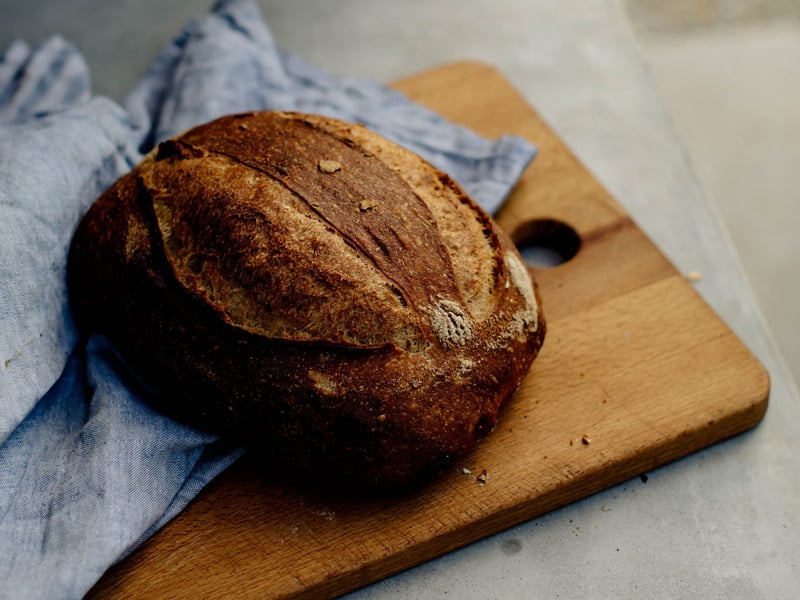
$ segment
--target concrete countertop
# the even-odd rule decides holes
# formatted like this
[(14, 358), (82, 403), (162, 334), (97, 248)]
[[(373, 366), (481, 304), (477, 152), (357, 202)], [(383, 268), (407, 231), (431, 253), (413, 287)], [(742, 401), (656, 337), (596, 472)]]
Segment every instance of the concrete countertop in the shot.
[[(765, 420), (756, 429), (639, 478), (630, 481), (349, 595), (355, 600), (386, 598), (675, 598), (794, 598), (800, 583), (800, 460), (800, 395), (774, 345), (726, 235), (698, 187), (618, 2), (611, 0), (446, 0), (394, 2), (260, 0), (263, 16), (281, 46), (338, 75), (387, 81), (453, 60), (476, 59), (493, 65), (503, 72), (681, 271), (703, 273), (697, 289), (764, 363), (773, 379), (770, 406)], [(0, 48), (16, 37), (35, 42), (55, 32), (79, 45), (92, 69), (95, 92), (118, 98), (132, 86), (158, 51), (179, 31), (186, 19), (205, 14), (210, 3), (201, 0), (167, 1), (29, 0), (23, 3), (0, 0)]]

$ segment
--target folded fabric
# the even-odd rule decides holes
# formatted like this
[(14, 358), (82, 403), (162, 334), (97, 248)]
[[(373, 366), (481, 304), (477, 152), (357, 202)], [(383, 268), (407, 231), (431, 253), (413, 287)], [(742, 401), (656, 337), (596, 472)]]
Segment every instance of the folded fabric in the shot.
[(75, 598), (84, 595), (110, 565), (121, 559), (186, 506), (202, 487), (243, 453), (212, 435), (186, 427), (150, 410), (143, 390), (104, 338), (78, 331), (70, 315), (65, 276), (66, 257), (72, 232), (92, 201), (160, 140), (215, 117), (239, 111), (281, 109), (315, 112), (362, 123), (419, 153), (452, 176), (487, 210), (495, 211), (536, 152), (530, 144), (511, 135), (491, 142), (462, 129), (378, 83), (337, 79), (278, 49), (251, 0), (231, 0), (218, 3), (207, 17), (193, 22), (161, 53), (135, 89), (119, 104), (90, 94), (88, 68), (75, 47), (56, 36), (33, 49), (23, 42), (13, 42), (0, 58), (0, 583), (1, 598)]

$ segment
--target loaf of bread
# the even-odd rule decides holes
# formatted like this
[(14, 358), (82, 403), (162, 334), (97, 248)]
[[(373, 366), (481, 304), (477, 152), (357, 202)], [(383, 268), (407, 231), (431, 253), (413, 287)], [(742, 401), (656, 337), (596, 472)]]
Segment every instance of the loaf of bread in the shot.
[(226, 435), (238, 443), (257, 448), (278, 465), (312, 476), (332, 476), (358, 485), (396, 487), (427, 480), (464, 455), (495, 426), (499, 408), (522, 382), (544, 339), (545, 326), (536, 289), (512, 242), (454, 181), (417, 156), (361, 126), (319, 116), (285, 112), (262, 112), (226, 116), (162, 143), (96, 201), (78, 227), (69, 255), (69, 284), (74, 311), (82, 327), (105, 334), (137, 375), (154, 390), (154, 407), (182, 421)]

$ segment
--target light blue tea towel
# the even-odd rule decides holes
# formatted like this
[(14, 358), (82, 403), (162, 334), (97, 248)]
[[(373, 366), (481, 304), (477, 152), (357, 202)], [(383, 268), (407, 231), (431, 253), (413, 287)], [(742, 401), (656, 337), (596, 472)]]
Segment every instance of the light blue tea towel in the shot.
[(421, 154), (454, 177), (490, 212), (498, 207), (534, 155), (534, 147), (513, 135), (490, 142), (454, 125), (380, 84), (335, 78), (278, 49), (251, 0), (229, 0), (218, 3), (207, 17), (193, 22), (157, 58), (138, 86), (119, 104), (90, 94), (88, 70), (77, 49), (57, 36), (32, 49), (23, 42), (13, 42), (0, 57), (0, 598), (79, 598), (115, 563), (178, 513), (213, 478), (239, 457), (243, 451), (151, 411), (141, 400), (143, 394), (102, 336), (84, 336), (74, 325), (67, 300), (65, 265), (70, 238), (79, 220), (96, 197), (162, 139), (220, 115), (245, 110), (288, 109), (316, 112), (363, 123)]

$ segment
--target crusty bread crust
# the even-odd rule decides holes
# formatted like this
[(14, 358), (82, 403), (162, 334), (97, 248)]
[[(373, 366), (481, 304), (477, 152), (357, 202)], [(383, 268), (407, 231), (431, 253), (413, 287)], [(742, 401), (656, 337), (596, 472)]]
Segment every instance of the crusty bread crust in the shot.
[(226, 116), (165, 142), (98, 199), (82, 221), (73, 240), (68, 267), (74, 309), (83, 326), (106, 334), (137, 373), (157, 390), (155, 405), (176, 418), (263, 448), (284, 465), (368, 485), (401, 486), (426, 479), (465, 454), (494, 427), (500, 406), (522, 382), (544, 339), (545, 325), (537, 292), (513, 244), (497, 225), (448, 177), (417, 156), (360, 126), (320, 116), (282, 112), (264, 112)]

